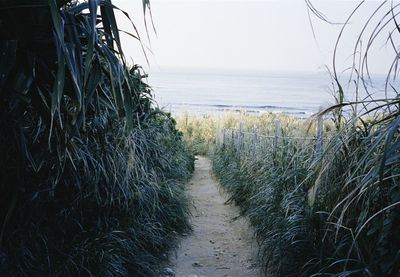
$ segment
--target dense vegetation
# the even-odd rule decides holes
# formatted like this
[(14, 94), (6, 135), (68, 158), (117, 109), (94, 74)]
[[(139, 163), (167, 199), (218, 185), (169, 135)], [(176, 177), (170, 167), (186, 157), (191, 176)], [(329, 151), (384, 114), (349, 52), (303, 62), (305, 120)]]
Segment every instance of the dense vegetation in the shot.
[[(394, 26), (398, 29), (398, 6), (390, 6), (370, 36), (367, 49), (362, 49), (361, 42), (368, 26), (362, 32), (355, 48), (355, 60), (360, 56), (360, 68), (353, 68), (351, 82), (356, 84), (357, 92), (364, 92), (366, 97), (347, 102), (344, 96), (346, 88), (334, 69), (332, 76), (336, 91), (335, 97), (337, 104), (319, 114), (332, 121), (333, 127), (324, 142), (322, 155), (316, 155), (315, 142), (301, 139), (283, 138), (274, 143), (271, 138), (258, 142), (256, 151), (244, 151), (251, 148), (251, 140), (229, 140), (217, 145), (213, 157), (214, 171), (231, 197), (230, 201), (240, 206), (243, 213), (250, 219), (260, 246), (260, 251), (266, 276), (400, 276), (400, 103), (396, 80), (399, 56), (397, 52), (387, 79), (386, 97), (378, 99), (374, 96), (375, 88), (371, 86), (367, 60), (371, 46), (380, 33), (385, 33), (385, 26)], [(293, 131), (295, 126), (281, 124), (281, 132), (287, 136), (299, 136)], [(389, 40), (397, 50), (392, 31)], [(309, 137), (310, 133), (304, 128), (302, 137)], [(379, 9), (386, 7), (383, 2)]]
[[(174, 244), (177, 235), (189, 231), (188, 206), (183, 183), (189, 176), (193, 168), (193, 160), (184, 147), (180, 133), (175, 129), (175, 121), (167, 114), (154, 108), (150, 87), (144, 82), (145, 75), (139, 66), (128, 67), (124, 60), (114, 13), (115, 8), (110, 0), (96, 1), (58, 1), (52, 0), (18, 1), (0, 0), (0, 126), (1, 130), (0, 139), (0, 276), (154, 276), (167, 252)], [(143, 2), (144, 9), (149, 8), (148, 0)]]
[[(230, 201), (240, 206), (243, 214), (249, 217), (260, 245), (260, 252), (268, 276), (325, 276), (329, 275), (380, 276), (398, 276), (400, 263), (398, 253), (400, 244), (399, 237), (399, 189), (400, 189), (398, 152), (390, 153), (383, 163), (386, 141), (390, 134), (383, 135), (393, 124), (394, 117), (387, 121), (369, 125), (366, 129), (357, 127), (344, 127), (327, 143), (322, 157), (318, 159), (315, 153), (315, 142), (308, 140), (281, 138), (275, 146), (272, 139), (259, 140), (256, 151), (252, 151), (251, 141), (244, 141), (238, 156), (238, 140), (233, 141), (229, 140), (217, 147), (213, 157), (214, 171), (220, 179), (223, 187), (230, 194)], [(293, 136), (290, 126), (282, 127), (282, 133)], [(394, 134), (392, 140), (398, 140), (398, 134)], [(303, 136), (311, 136), (305, 132)]]
[[(177, 124), (177, 128), (182, 132), (185, 143), (194, 154), (205, 155), (212, 153), (217, 140), (220, 139), (221, 134), (221, 130), (234, 128), (238, 129), (242, 123), (244, 128), (245, 127), (248, 132), (253, 132), (254, 128), (260, 132), (266, 134), (273, 134), (275, 127), (275, 122), (278, 121), (296, 128), (301, 134), (302, 130), (309, 128), (309, 127), (312, 122), (305, 120), (278, 113), (268, 113), (258, 114), (242, 112), (232, 112), (226, 111), (219, 114), (201, 115), (197, 115), (186, 113), (175, 116)], [(329, 128), (328, 124), (325, 128)]]

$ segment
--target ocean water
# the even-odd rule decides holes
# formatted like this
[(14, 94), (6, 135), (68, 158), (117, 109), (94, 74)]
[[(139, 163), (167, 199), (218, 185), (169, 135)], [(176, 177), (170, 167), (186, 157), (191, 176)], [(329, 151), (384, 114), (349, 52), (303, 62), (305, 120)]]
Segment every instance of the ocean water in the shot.
[[(226, 110), (233, 111), (244, 111), (252, 113), (275, 112), (281, 112), (300, 117), (307, 117), (315, 113), (322, 107), (326, 107), (334, 103), (332, 81), (328, 73), (320, 72), (275, 72), (204, 70), (182, 69), (169, 69), (150, 72), (148, 82), (152, 86), (156, 100), (159, 106), (174, 114), (185, 112), (200, 114), (220, 113)], [(355, 100), (354, 89), (348, 87), (346, 96), (347, 100)], [(382, 91), (383, 77), (378, 77), (379, 94), (385, 95)]]

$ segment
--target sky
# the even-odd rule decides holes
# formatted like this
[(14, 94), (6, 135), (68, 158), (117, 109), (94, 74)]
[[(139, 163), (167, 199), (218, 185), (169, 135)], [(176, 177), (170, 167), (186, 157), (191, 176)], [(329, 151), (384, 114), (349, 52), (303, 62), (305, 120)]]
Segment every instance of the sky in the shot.
[[(141, 0), (113, 0), (114, 4), (130, 14), (139, 30), (149, 60), (150, 70), (154, 70), (175, 67), (213, 69), (283, 71), (317, 71), (324, 70), (325, 66), (332, 68), (332, 59), (334, 47), (342, 25), (338, 24), (328, 24), (320, 20), (313, 15), (309, 17), (307, 6), (303, 0), (174, 0), (150, 0), (156, 34), (150, 27), (147, 37), (143, 22), (144, 21)], [(367, 1), (352, 19), (342, 36), (337, 57), (337, 67), (343, 70), (352, 64), (352, 55), (357, 37), (368, 17), (382, 1)], [(324, 0), (315, 0), (311, 2), (332, 21), (336, 23), (343, 23), (360, 1)], [(377, 54), (372, 56), (369, 61), (372, 72), (385, 73), (392, 58), (393, 51), (381, 39), (374, 50)], [(123, 40), (125, 54), (131, 62), (141, 64), (148, 70), (148, 65), (137, 41), (124, 35)], [(121, 29), (131, 31), (131, 26), (122, 16), (118, 16)]]

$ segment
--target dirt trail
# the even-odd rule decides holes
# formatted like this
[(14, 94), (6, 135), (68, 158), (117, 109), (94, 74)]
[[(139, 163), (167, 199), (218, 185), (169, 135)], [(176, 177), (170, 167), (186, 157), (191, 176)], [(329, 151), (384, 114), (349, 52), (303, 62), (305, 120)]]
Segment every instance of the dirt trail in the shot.
[(230, 205), (224, 205), (225, 199), (220, 194), (217, 181), (211, 175), (211, 164), (210, 160), (204, 157), (198, 157), (196, 164), (196, 168), (192, 179), (189, 184), (189, 190), (194, 202), (193, 217), (193, 226), (194, 230), (191, 235), (183, 239), (178, 250), (172, 261), (172, 266), (176, 277), (225, 277), (259, 276), (258, 270), (255, 261), (256, 244), (251, 240), (251, 232), (245, 219), (241, 218), (234, 220), (239, 214), (237, 208)]

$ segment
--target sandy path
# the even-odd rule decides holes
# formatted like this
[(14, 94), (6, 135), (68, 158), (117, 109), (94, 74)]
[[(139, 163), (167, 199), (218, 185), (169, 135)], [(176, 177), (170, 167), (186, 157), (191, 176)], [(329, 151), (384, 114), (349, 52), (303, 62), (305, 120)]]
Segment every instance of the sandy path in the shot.
[(217, 182), (211, 175), (211, 164), (210, 160), (204, 157), (198, 157), (196, 164), (196, 168), (192, 179), (189, 184), (189, 190), (194, 202), (193, 219), (193, 226), (194, 230), (191, 235), (183, 239), (175, 256), (172, 260), (172, 267), (177, 277), (217, 277), (230, 276), (234, 277), (249, 276), (259, 276), (255, 263), (255, 256), (256, 248), (254, 243), (251, 239), (251, 232), (246, 221), (242, 218), (234, 220), (232, 219), (238, 216), (238, 209), (230, 205), (224, 205), (225, 200), (220, 195)]

